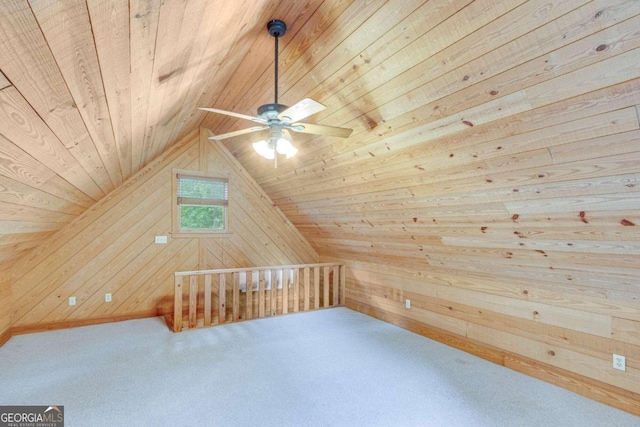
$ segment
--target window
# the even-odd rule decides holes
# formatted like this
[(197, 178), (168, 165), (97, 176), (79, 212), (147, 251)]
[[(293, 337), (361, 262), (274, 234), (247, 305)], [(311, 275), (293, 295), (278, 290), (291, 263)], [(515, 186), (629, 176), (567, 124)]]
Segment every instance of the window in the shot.
[(174, 234), (211, 233), (226, 233), (228, 226), (228, 180), (224, 178), (218, 178), (207, 176), (202, 173), (193, 171), (174, 171), (173, 197), (175, 202), (175, 208), (172, 217), (172, 226)]

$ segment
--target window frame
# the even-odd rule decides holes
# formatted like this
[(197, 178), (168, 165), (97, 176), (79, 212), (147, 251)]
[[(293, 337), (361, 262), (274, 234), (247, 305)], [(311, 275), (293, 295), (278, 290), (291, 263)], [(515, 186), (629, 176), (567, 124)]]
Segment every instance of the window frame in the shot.
[[(172, 237), (201, 237), (206, 235), (219, 237), (228, 235), (230, 234), (229, 213), (229, 208), (231, 201), (230, 180), (226, 177), (217, 176), (207, 172), (177, 169), (172, 169), (172, 198), (171, 202), (172, 206), (171, 221)], [(219, 230), (213, 229), (182, 229), (180, 225), (181, 213), (178, 186), (180, 176), (198, 178), (226, 183), (227, 187), (227, 195), (226, 204), (221, 204), (224, 208), (224, 228)]]

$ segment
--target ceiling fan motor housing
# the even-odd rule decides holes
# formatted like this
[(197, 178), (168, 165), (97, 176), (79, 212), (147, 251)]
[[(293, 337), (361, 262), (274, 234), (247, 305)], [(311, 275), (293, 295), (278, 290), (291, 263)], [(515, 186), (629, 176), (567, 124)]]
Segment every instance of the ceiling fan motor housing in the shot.
[(273, 103), (271, 104), (266, 104), (259, 107), (257, 111), (257, 115), (262, 118), (269, 120), (277, 118), (280, 113), (284, 111), (288, 108), (286, 105)]
[(286, 25), (283, 21), (278, 19), (270, 20), (267, 24), (267, 28), (270, 35), (274, 37), (281, 37), (285, 35), (286, 31)]

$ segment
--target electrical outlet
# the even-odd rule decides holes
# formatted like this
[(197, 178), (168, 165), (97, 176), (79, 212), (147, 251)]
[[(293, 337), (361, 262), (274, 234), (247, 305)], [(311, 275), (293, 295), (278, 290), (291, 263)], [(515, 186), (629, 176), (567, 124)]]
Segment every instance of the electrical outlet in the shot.
[(405, 305), (407, 309), (410, 309), (411, 307), (411, 301), (408, 299), (405, 300)]
[(166, 244), (167, 242), (167, 236), (155, 236), (155, 243), (158, 244)]
[(618, 370), (625, 371), (626, 371), (626, 360), (625, 356), (617, 355), (618, 354), (613, 354), (613, 368)]
[(105, 302), (111, 302), (112, 300), (112, 294), (110, 293), (106, 293), (105, 296)]
[(75, 306), (76, 304), (76, 298), (75, 296), (71, 296), (70, 298), (69, 296), (69, 306)]

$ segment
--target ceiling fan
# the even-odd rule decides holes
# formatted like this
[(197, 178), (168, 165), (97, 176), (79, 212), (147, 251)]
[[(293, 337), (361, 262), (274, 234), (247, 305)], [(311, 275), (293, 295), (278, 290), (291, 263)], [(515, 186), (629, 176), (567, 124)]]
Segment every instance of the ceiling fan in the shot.
[(262, 105), (257, 109), (257, 117), (214, 108), (198, 108), (201, 110), (221, 114), (254, 122), (260, 125), (241, 130), (213, 136), (208, 139), (221, 140), (254, 132), (270, 130), (269, 138), (253, 143), (254, 149), (262, 156), (268, 159), (273, 159), (277, 168), (277, 154), (282, 154), (289, 158), (293, 156), (298, 150), (293, 146), (290, 131), (326, 136), (346, 138), (352, 133), (352, 129), (315, 124), (303, 123), (298, 121), (324, 110), (327, 106), (307, 97), (290, 107), (278, 103), (278, 39), (286, 33), (286, 25), (283, 21), (276, 19), (267, 23), (268, 34), (275, 38), (275, 78), (274, 103)]

